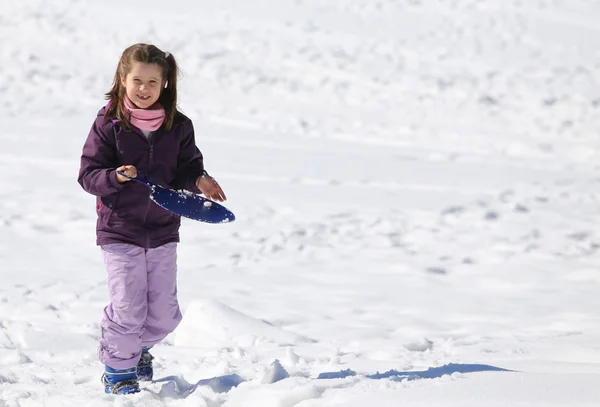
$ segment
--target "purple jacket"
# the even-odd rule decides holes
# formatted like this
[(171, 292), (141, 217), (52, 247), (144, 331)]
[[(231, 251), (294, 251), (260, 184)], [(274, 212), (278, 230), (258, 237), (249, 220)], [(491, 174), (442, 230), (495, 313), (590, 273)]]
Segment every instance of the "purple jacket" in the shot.
[(97, 244), (102, 245), (110, 243), (128, 243), (147, 248), (154, 248), (170, 242), (179, 242), (180, 217), (158, 206), (149, 199), (149, 188), (136, 182), (117, 183), (115, 168), (123, 165), (134, 165), (139, 170), (145, 173), (152, 182), (167, 187), (178, 189), (186, 189), (197, 193), (201, 192), (195, 187), (195, 181), (204, 171), (202, 154), (196, 146), (193, 127), (191, 120), (179, 112), (171, 129), (168, 133), (162, 127), (147, 138), (138, 128), (125, 129), (116, 119), (105, 123), (104, 116), (105, 108), (101, 108), (83, 147), (78, 181), (85, 191), (96, 196), (97, 226)]

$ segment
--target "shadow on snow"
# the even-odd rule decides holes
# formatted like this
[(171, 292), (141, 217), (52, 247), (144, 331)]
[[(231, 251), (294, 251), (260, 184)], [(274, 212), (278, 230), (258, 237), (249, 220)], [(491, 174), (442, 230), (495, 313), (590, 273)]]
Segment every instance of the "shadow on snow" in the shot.
[(204, 386), (208, 386), (216, 393), (224, 393), (228, 392), (233, 388), (245, 381), (242, 377), (236, 374), (233, 374), (200, 380), (195, 384), (191, 384), (181, 377), (177, 376), (170, 376), (155, 380), (154, 383), (164, 383), (160, 391), (160, 396), (167, 396), (175, 398), (185, 398), (195, 391), (199, 387)]
[[(391, 370), (387, 372), (369, 375), (365, 375), (366, 378), (373, 379), (389, 379), (395, 381), (427, 379), (437, 378), (455, 373), (469, 373), (491, 371), (511, 371), (509, 370), (488, 365), (478, 364), (455, 364), (451, 363), (440, 367), (430, 368), (425, 371), (401, 371)], [(339, 379), (358, 375), (350, 369), (342, 371), (321, 373), (317, 379)]]
[[(216, 393), (224, 393), (228, 392), (232, 389), (245, 381), (242, 377), (236, 374), (221, 376), (201, 380), (194, 384), (191, 384), (181, 377), (177, 376), (170, 376), (155, 380), (154, 383), (164, 383), (160, 391), (160, 396), (176, 398), (185, 398), (195, 391), (199, 387), (204, 386), (208, 386)], [(511, 370), (501, 368), (489, 365), (477, 364), (456, 364), (452, 363), (440, 367), (430, 368), (424, 371), (400, 371), (392, 370), (382, 373), (377, 373), (363, 376), (366, 378), (375, 380), (384, 379), (388, 379), (393, 381), (397, 381), (440, 378), (445, 375), (450, 375), (456, 373), (464, 373), (487, 372), (493, 371), (500, 372), (511, 372)], [(320, 373), (317, 380), (330, 379), (341, 379), (358, 375), (359, 374), (349, 369), (341, 371)]]

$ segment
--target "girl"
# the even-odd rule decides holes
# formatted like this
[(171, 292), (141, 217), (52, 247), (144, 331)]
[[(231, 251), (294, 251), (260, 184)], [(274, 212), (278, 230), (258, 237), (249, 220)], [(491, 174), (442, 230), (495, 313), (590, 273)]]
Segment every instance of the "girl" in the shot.
[(177, 110), (177, 66), (173, 55), (149, 44), (135, 44), (125, 50), (119, 61), (112, 89), (105, 95), (109, 102), (99, 112), (83, 148), (78, 181), (85, 191), (96, 196), (97, 226), (97, 244), (101, 247), (108, 276), (110, 304), (105, 308), (98, 354), (106, 369), (102, 378), (106, 393), (123, 394), (139, 392), (138, 380), (152, 380), (152, 357), (148, 351), (176, 328), (182, 318), (176, 295), (176, 247), (179, 237), (180, 218), (150, 201), (147, 188), (127, 177), (136, 178), (138, 169), (146, 174), (155, 183), (175, 189), (185, 189), (198, 193), (216, 201), (224, 201), (226, 197), (218, 183), (204, 170), (202, 153), (196, 147), (192, 121)]

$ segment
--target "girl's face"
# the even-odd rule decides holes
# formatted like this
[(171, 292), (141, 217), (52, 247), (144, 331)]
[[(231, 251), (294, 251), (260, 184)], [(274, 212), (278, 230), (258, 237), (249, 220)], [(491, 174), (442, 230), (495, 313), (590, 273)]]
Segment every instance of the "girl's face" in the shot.
[(162, 68), (155, 64), (148, 64), (140, 62), (133, 62), (132, 69), (125, 77), (121, 76), (121, 84), (125, 87), (127, 96), (136, 106), (142, 109), (150, 108), (159, 98), (164, 85)]

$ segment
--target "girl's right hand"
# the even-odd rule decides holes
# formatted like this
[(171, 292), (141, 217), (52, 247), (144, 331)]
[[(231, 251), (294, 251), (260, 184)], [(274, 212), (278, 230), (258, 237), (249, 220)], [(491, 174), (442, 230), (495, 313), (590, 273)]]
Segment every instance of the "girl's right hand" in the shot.
[[(117, 175), (116, 173), (117, 180), (121, 184), (131, 180), (129, 179), (131, 178), (135, 178), (137, 177), (137, 170), (135, 166), (131, 165), (125, 165), (116, 169), (117, 173)], [(129, 178), (126, 177), (120, 174), (119, 173), (119, 172), (124, 174), (128, 176)]]

